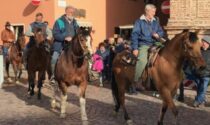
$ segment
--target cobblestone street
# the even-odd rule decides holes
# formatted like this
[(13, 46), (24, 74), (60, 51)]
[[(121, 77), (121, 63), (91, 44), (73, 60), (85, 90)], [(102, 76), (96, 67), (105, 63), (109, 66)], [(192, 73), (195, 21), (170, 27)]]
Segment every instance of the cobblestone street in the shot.
[[(27, 99), (27, 83), (25, 79), (23, 79), (20, 84), (5, 83), (2, 90), (0, 90), (0, 101), (1, 99), (0, 108), (0, 125), (81, 125), (79, 105), (79, 100), (77, 94), (78, 90), (77, 87), (73, 86), (69, 88), (68, 100), (67, 111), (67, 119), (59, 119), (59, 109), (56, 111), (52, 111), (50, 107), (50, 100), (52, 96), (52, 91), (48, 83), (45, 83), (43, 90), (43, 97), (41, 101), (38, 101), (36, 95), (31, 99)], [(125, 123), (121, 110), (117, 117), (113, 115), (113, 102), (111, 94), (111, 90), (109, 88), (109, 84), (106, 84), (104, 88), (99, 87), (96, 85), (89, 85), (86, 93), (87, 101), (87, 112), (89, 119), (89, 125), (121, 125), (125, 124)], [(140, 94), (136, 95), (126, 95), (126, 104), (129, 113), (135, 125), (156, 125), (158, 118), (161, 103), (160, 99), (155, 98), (144, 94)], [(195, 109), (190, 106), (194, 98), (195, 92), (190, 90), (186, 90), (186, 104), (177, 103), (180, 113), (178, 120), (179, 120), (179, 125), (209, 125), (210, 121), (210, 106), (209, 104), (205, 107), (199, 109)], [(166, 114), (165, 121), (165, 125), (174, 125), (175, 120), (170, 109)], [(208, 91), (208, 99), (210, 95)]]

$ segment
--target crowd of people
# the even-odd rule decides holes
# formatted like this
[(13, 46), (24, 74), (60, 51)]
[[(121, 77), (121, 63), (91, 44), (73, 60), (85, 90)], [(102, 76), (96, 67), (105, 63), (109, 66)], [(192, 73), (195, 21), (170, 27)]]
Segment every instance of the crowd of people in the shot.
[[(121, 52), (126, 49), (130, 50), (134, 56), (138, 59), (136, 67), (135, 74), (134, 82), (139, 85), (139, 90), (144, 90), (144, 88), (139, 81), (141, 75), (147, 63), (148, 48), (153, 45), (160, 42), (165, 35), (164, 30), (160, 27), (159, 19), (155, 17), (156, 8), (153, 4), (148, 4), (145, 8), (145, 13), (135, 22), (133, 30), (131, 36), (131, 40), (130, 42), (124, 39), (120, 36), (116, 38), (109, 38), (100, 43), (99, 44), (90, 61), (89, 75), (89, 80), (92, 81), (99, 79), (100, 86), (103, 86), (106, 80), (108, 84), (112, 79), (112, 62), (115, 55)], [(68, 5), (65, 10), (65, 14), (56, 20), (52, 30), (48, 26), (48, 22), (43, 20), (44, 15), (41, 13), (36, 14), (35, 22), (31, 23), (28, 29), (25, 34), (29, 37), (29, 42), (26, 46), (25, 51), (26, 58), (28, 54), (28, 50), (34, 43), (34, 35), (35, 29), (40, 28), (44, 31), (46, 40), (50, 40), (54, 39), (52, 47), (52, 56), (51, 65), (52, 71), (54, 71), (56, 62), (61, 52), (65, 47), (65, 43), (71, 42), (72, 38), (76, 35), (76, 32), (79, 26), (76, 20), (73, 16), (74, 11), (74, 7)], [(209, 57), (210, 52), (209, 50), (210, 38), (206, 36), (203, 40), (202, 52), (207, 63), (207, 67), (204, 71), (194, 74), (193, 78), (194, 78), (197, 84), (198, 89), (196, 98), (194, 104), (195, 107), (197, 107), (205, 102), (205, 94), (207, 90), (208, 84), (210, 80), (210, 70)], [(15, 37), (14, 32), (11, 28), (11, 23), (7, 22), (4, 29), (1, 34), (1, 38), (3, 42), (3, 55), (7, 57), (8, 49), (11, 43), (15, 41)], [(136, 92), (135, 87), (131, 87), (131, 92)], [(53, 75), (50, 82), (55, 83), (54, 76)], [(46, 42), (46, 48), (49, 48), (50, 46)]]

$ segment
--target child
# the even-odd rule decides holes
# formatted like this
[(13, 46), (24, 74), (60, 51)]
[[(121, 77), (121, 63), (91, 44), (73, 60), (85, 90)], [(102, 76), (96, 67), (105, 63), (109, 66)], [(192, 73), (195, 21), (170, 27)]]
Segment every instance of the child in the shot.
[(103, 86), (102, 75), (102, 73), (103, 67), (104, 69), (102, 57), (97, 54), (94, 54), (92, 58), (93, 61), (92, 70), (98, 73), (99, 75), (100, 86)]

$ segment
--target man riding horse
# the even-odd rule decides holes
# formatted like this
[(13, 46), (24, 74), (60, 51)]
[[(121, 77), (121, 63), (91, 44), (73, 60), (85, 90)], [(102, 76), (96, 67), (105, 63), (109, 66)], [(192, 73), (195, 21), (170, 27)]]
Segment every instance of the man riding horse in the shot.
[(5, 27), (5, 28), (1, 33), (1, 39), (3, 42), (3, 50), (4, 60), (8, 55), (8, 50), (12, 42), (13, 43), (15, 40), (15, 36), (12, 30), (11, 31), (11, 26), (10, 22), (6, 22)]
[(164, 32), (159, 23), (159, 22), (158, 18), (155, 17), (156, 9), (156, 7), (155, 6), (151, 4), (147, 4), (145, 7), (145, 14), (142, 15), (135, 23), (133, 31), (131, 37), (132, 40), (131, 45), (133, 51), (133, 55), (137, 57), (138, 59), (135, 70), (135, 75), (134, 82), (137, 83), (138, 83), (138, 87), (140, 90), (144, 90), (144, 86), (143, 88), (141, 81), (139, 84), (139, 80), (147, 63), (148, 51), (149, 48), (153, 45), (157, 44), (164, 35)]
[(53, 74), (52, 79), (51, 77), (51, 82), (54, 83), (55, 83), (54, 76), (54, 71), (57, 60), (63, 49), (64, 48), (72, 41), (72, 39), (76, 34), (76, 32), (79, 27), (77, 22), (76, 19), (75, 20), (73, 16), (75, 9), (75, 8), (71, 6), (67, 6), (65, 10), (65, 14), (58, 19), (56, 21), (53, 28), (53, 35), (54, 39), (53, 48), (53, 53), (51, 63), (51, 67)]
[[(29, 42), (26, 46), (24, 54), (25, 54), (25, 59), (24, 57), (25, 64), (27, 61), (27, 56), (29, 55), (28, 51), (31, 47), (35, 45), (34, 32), (35, 34), (36, 30), (41, 29), (43, 29), (41, 30), (45, 33), (45, 37), (46, 41), (49, 40), (53, 39), (52, 38), (52, 33), (51, 31), (43, 21), (43, 14), (41, 13), (37, 13), (36, 15), (35, 22), (31, 23), (26, 33), (26, 37), (27, 35), (30, 39), (29, 38)], [(50, 46), (48, 42), (45, 42), (45, 47), (48, 52), (50, 50)]]

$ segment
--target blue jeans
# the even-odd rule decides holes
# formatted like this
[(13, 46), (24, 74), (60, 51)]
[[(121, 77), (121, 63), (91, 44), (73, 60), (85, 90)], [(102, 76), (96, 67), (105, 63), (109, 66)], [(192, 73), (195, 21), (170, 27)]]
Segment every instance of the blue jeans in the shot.
[(197, 96), (195, 97), (195, 101), (199, 102), (197, 103), (201, 103), (205, 102), (205, 98), (206, 92), (208, 88), (208, 84), (210, 80), (210, 77), (201, 77), (196, 80), (197, 88)]
[(3, 47), (3, 53), (4, 59), (7, 55), (8, 57), (8, 52), (9, 48), (7, 47)]

